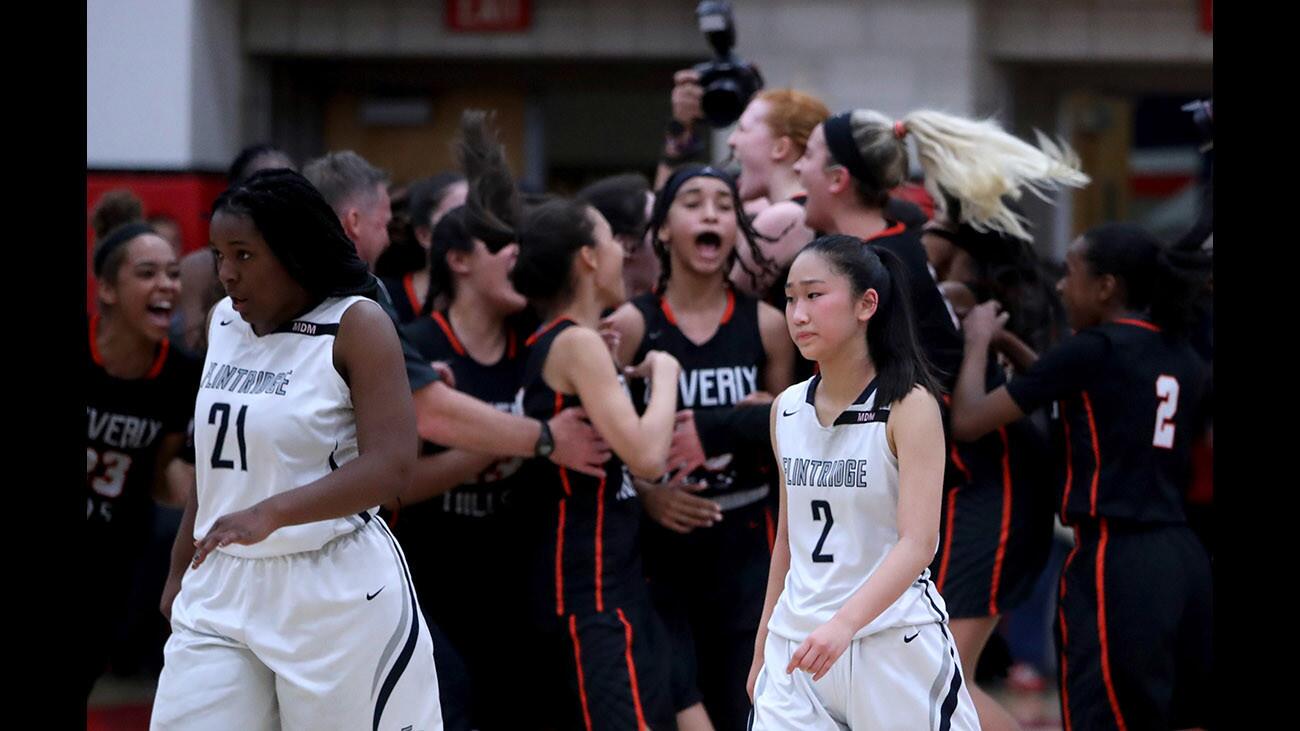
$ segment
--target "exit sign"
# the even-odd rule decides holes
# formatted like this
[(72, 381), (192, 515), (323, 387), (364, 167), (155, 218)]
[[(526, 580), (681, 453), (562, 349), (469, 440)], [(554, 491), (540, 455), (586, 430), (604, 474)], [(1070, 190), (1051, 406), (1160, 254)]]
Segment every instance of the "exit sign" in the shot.
[(446, 12), (446, 25), (449, 30), (461, 32), (519, 32), (528, 30), (531, 23), (530, 0), (445, 0)]

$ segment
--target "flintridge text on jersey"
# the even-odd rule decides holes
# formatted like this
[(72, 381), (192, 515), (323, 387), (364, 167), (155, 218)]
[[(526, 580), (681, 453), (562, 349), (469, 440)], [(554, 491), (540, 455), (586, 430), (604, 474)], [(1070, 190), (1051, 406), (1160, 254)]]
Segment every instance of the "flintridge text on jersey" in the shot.
[(852, 487), (867, 488), (868, 460), (857, 459), (820, 460), (782, 457), (783, 469), (786, 477), (787, 487)]
[(210, 361), (201, 383), (203, 388), (223, 390), (233, 393), (286, 395), (286, 389), (293, 373), (292, 369), (282, 372), (272, 372), (243, 368), (233, 365)]

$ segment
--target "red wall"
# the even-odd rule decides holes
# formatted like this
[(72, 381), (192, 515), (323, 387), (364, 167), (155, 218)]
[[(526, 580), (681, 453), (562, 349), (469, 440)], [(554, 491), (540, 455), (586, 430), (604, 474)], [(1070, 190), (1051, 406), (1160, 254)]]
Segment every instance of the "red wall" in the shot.
[(143, 202), (145, 216), (166, 215), (177, 221), (181, 229), (183, 252), (187, 253), (207, 244), (208, 235), (207, 215), (214, 200), (226, 187), (225, 176), (221, 174), (185, 172), (172, 173), (132, 172), (99, 172), (87, 171), (86, 231), (87, 239), (87, 306), (89, 313), (95, 310), (94, 283), (91, 268), (91, 253), (95, 236), (89, 225), (91, 212), (102, 195), (108, 191), (119, 188), (128, 188)]

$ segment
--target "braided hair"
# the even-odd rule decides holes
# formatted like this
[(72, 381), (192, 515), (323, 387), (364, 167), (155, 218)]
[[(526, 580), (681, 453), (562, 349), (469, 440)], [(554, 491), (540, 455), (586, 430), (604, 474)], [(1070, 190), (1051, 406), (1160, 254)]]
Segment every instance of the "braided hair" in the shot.
[(271, 169), (258, 172), (225, 190), (213, 204), (213, 215), (220, 212), (249, 218), (290, 275), (313, 296), (321, 299), (333, 296), (360, 295), (379, 300), (378, 284), (356, 252), (355, 246), (343, 230), (336, 214), (317, 189), (301, 175), (289, 169)]

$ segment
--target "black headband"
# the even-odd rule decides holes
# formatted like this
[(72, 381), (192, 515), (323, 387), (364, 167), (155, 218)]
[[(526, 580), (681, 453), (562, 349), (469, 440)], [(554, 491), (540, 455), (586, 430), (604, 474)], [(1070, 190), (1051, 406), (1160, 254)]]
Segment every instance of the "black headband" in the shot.
[(734, 177), (724, 170), (708, 165), (697, 165), (684, 166), (675, 171), (656, 194), (650, 224), (653, 228), (663, 223), (679, 189), (688, 181), (696, 177), (711, 177), (725, 182), (735, 198), (737, 206), (741, 205)]
[(878, 177), (863, 158), (853, 138), (851, 123), (850, 119), (852, 112), (844, 112), (827, 118), (823, 123), (823, 130), (829, 152), (836, 163), (846, 168), (854, 178), (878, 190), (882, 190)]
[(93, 252), (93, 272), (96, 279), (101, 278), (106, 261), (113, 251), (119, 248), (134, 238), (143, 234), (156, 234), (155, 229), (147, 223), (141, 222), (132, 222), (117, 227), (98, 243)]

